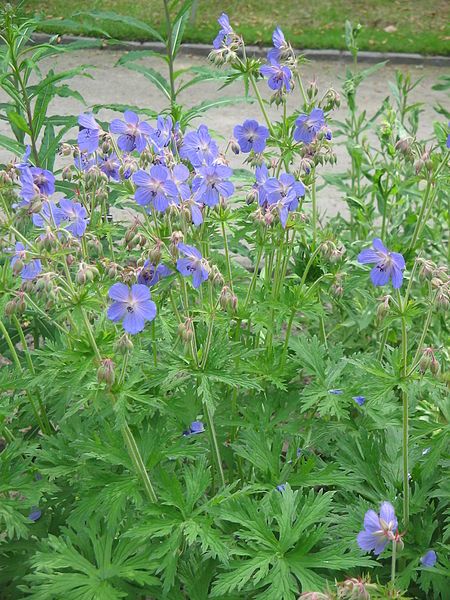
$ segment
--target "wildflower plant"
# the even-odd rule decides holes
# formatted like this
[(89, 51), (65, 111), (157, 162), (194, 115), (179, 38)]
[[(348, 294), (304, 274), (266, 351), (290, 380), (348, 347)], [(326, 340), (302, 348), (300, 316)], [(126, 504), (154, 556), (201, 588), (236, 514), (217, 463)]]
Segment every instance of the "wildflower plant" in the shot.
[[(253, 599), (426, 597), (444, 599), (448, 596), (449, 504), (448, 308), (450, 303), (445, 193), (449, 181), (447, 129), (439, 125), (426, 141), (417, 138), (419, 112), (407, 100), (413, 82), (400, 74), (377, 115), (358, 112), (357, 85), (373, 71), (358, 69), (356, 27), (345, 26), (354, 61), (341, 92), (349, 115), (341, 122), (335, 118), (341, 95), (303, 82), (302, 61), (278, 26), (266, 59), (252, 58), (238, 29), (223, 13), (209, 56), (213, 65), (188, 72), (173, 67), (192, 3), (165, 3), (168, 35), (163, 39), (168, 77), (140, 63), (143, 54), (128, 52), (118, 63), (143, 74), (166, 97), (167, 107), (159, 116), (149, 107), (107, 105), (118, 114), (109, 122), (98, 104), (59, 121), (49, 116), (40, 92), (64, 95), (57, 78), (29, 87), (26, 57), (58, 53), (53, 45), (27, 46), (29, 26), (7, 8), (2, 12), (4, 88), (10, 98), (5, 115), (15, 138), (0, 137), (0, 143), (14, 155), (0, 170), (2, 253), (0, 283), (0, 584), (5, 599)], [(179, 104), (179, 92), (204, 81), (242, 82), (248, 118), (236, 123), (227, 140), (217, 140), (205, 124), (191, 122), (215, 102), (187, 109)], [(348, 204), (349, 213), (323, 219), (317, 199), (333, 184)], [(346, 142), (350, 168), (336, 176), (334, 144)], [(289, 114), (287, 97), (296, 96), (296, 110)], [(123, 17), (148, 33), (151, 26)], [(115, 13), (103, 13), (105, 19), (120, 21)], [(89, 14), (91, 26), (100, 13)]]

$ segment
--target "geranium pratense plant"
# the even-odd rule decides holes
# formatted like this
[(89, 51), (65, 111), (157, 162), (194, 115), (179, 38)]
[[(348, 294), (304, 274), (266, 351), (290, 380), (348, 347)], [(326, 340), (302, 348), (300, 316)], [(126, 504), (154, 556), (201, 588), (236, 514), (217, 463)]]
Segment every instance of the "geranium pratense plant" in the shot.
[[(180, 33), (189, 15), (189, 3), (167, 8), (166, 63), (173, 71), (158, 81), (169, 106), (158, 116), (148, 108), (125, 107), (108, 123), (98, 105), (70, 118), (78, 127), (67, 131), (57, 157), (46, 163), (36, 160), (31, 133), (0, 173), (2, 252), (0, 313), (0, 493), (1, 555), (9, 564), (0, 573), (1, 594), (14, 598), (228, 598), (263, 599), (383, 597), (446, 598), (448, 562), (448, 330), (444, 313), (450, 304), (449, 281), (442, 238), (445, 203), (437, 201), (448, 182), (447, 130), (442, 125), (426, 149), (420, 140), (398, 145), (402, 130), (386, 111), (343, 126), (333, 119), (340, 95), (303, 82), (302, 57), (297, 55), (278, 26), (266, 61), (251, 56), (237, 27), (222, 14), (210, 58), (222, 71), (191, 72), (222, 82), (241, 81), (253, 100), (222, 141), (203, 122), (188, 126), (195, 113), (177, 103), (179, 70), (172, 68)], [(361, 132), (373, 126), (380, 146), (364, 142), (364, 168), (360, 168), (351, 140), (346, 139), (354, 171), (339, 177), (352, 214), (321, 218), (317, 195), (326, 195), (336, 157), (332, 147), (343, 131)], [(357, 118), (356, 94), (347, 77), (344, 95)], [(134, 52), (120, 62), (141, 67)], [(390, 186), (402, 181), (402, 195)], [(404, 80), (397, 82), (405, 94), (408, 86)]]

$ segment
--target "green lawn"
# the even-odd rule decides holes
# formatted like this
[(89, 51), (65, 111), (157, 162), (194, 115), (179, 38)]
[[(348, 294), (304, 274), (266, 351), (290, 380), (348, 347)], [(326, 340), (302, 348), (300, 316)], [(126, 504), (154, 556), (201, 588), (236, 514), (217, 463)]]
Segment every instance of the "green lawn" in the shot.
[[(364, 28), (360, 36), (360, 48), (366, 50), (409, 52), (417, 52), (427, 54), (450, 54), (450, 4), (447, 0), (238, 0), (200, 0), (195, 23), (188, 25), (184, 41), (210, 43), (217, 30), (216, 19), (222, 11), (227, 12), (235, 29), (243, 34), (248, 44), (269, 44), (274, 26), (279, 23), (294, 46), (301, 48), (333, 48), (344, 49), (343, 25), (346, 19), (361, 23)], [(74, 0), (24, 0), (23, 4), (26, 10), (53, 18), (69, 17), (74, 10), (108, 10), (141, 19), (160, 30), (164, 30), (162, 0)], [(118, 39), (143, 39), (142, 34), (123, 24), (111, 26), (100, 22), (97, 24)], [(88, 34), (86, 29), (77, 29), (76, 25), (62, 28), (53, 21), (42, 25), (42, 31), (63, 33), (68, 32)]]

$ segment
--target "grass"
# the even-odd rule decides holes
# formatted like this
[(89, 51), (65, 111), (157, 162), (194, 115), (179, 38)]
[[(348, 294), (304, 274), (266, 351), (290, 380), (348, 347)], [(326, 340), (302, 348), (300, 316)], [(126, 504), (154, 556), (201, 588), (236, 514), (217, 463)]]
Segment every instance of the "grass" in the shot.
[[(227, 12), (235, 29), (244, 35), (247, 44), (270, 45), (272, 29), (279, 24), (292, 44), (298, 48), (325, 48), (346, 49), (343, 32), (345, 19), (364, 25), (359, 40), (360, 50), (407, 52), (450, 55), (450, 6), (447, 0), (314, 0), (199, 0), (195, 23), (189, 23), (183, 40), (210, 44), (218, 29), (216, 19), (222, 11)], [(53, 20), (42, 23), (41, 30), (51, 33), (66, 33), (95, 34), (86, 23), (82, 26), (57, 24), (56, 19), (69, 17), (68, 6), (71, 12), (93, 10), (107, 10), (141, 19), (160, 31), (164, 31), (163, 0), (110, 0), (106, 3), (102, 0), (76, 0), (72, 3), (62, 0), (23, 0), (25, 9)], [(148, 39), (125, 23), (111, 25), (98, 21), (96, 25), (118, 39)]]

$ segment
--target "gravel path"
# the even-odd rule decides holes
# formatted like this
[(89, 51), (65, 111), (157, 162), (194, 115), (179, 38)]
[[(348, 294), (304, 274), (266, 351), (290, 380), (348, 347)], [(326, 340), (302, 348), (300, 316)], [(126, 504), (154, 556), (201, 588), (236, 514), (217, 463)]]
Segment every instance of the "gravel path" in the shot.
[[(114, 103), (128, 104), (160, 110), (166, 106), (165, 98), (141, 75), (122, 67), (113, 67), (123, 52), (119, 51), (84, 50), (56, 57), (48, 66), (56, 70), (69, 69), (81, 64), (91, 64), (93, 79), (78, 76), (68, 83), (82, 94), (88, 105)], [(410, 72), (413, 80), (421, 78), (419, 85), (411, 92), (411, 101), (424, 103), (420, 124), (419, 138), (433, 138), (433, 120), (443, 120), (432, 108), (438, 103), (448, 106), (448, 94), (434, 91), (430, 87), (447, 71), (444, 67), (404, 65), (388, 66), (379, 70), (359, 87), (358, 106), (365, 109), (369, 115), (373, 115), (390, 92), (388, 82), (394, 80), (396, 69)], [(193, 123), (205, 122), (217, 135), (224, 137), (224, 146), (236, 123), (252, 117), (262, 120), (257, 104), (240, 103), (204, 113), (202, 119)], [(303, 79), (306, 84), (315, 78), (321, 92), (330, 86), (340, 91), (345, 75), (346, 64), (339, 62), (322, 60), (303, 66)], [(182, 104), (189, 107), (208, 99), (213, 99), (222, 96), (243, 96), (241, 83), (234, 84), (218, 92), (216, 82), (191, 87), (179, 99)], [(346, 207), (337, 190), (328, 186), (319, 193), (319, 208), (323, 213), (334, 214)], [(84, 108), (74, 98), (56, 98), (52, 105), (52, 112), (56, 114), (79, 114)], [(324, 168), (328, 171), (341, 172), (348, 167), (347, 154), (336, 139), (337, 166)], [(177, 69), (208, 64), (202, 57), (182, 55), (177, 63)], [(145, 64), (156, 69), (164, 69), (166, 65), (156, 58), (144, 58)], [(289, 98), (288, 109), (294, 110), (299, 97), (295, 94)], [(232, 166), (242, 166), (242, 157), (232, 157)], [(0, 148), (0, 163), (10, 157), (7, 152)], [(334, 113), (337, 119), (343, 119), (346, 111), (342, 108)], [(109, 111), (102, 111), (101, 117), (107, 119), (117, 115)], [(9, 130), (4, 122), (0, 120), (0, 133), (5, 133)], [(264, 96), (267, 91), (267, 86), (262, 81), (259, 86)], [(268, 112), (276, 119), (277, 109), (273, 107)], [(0, 91), (0, 102), (5, 99)]]

